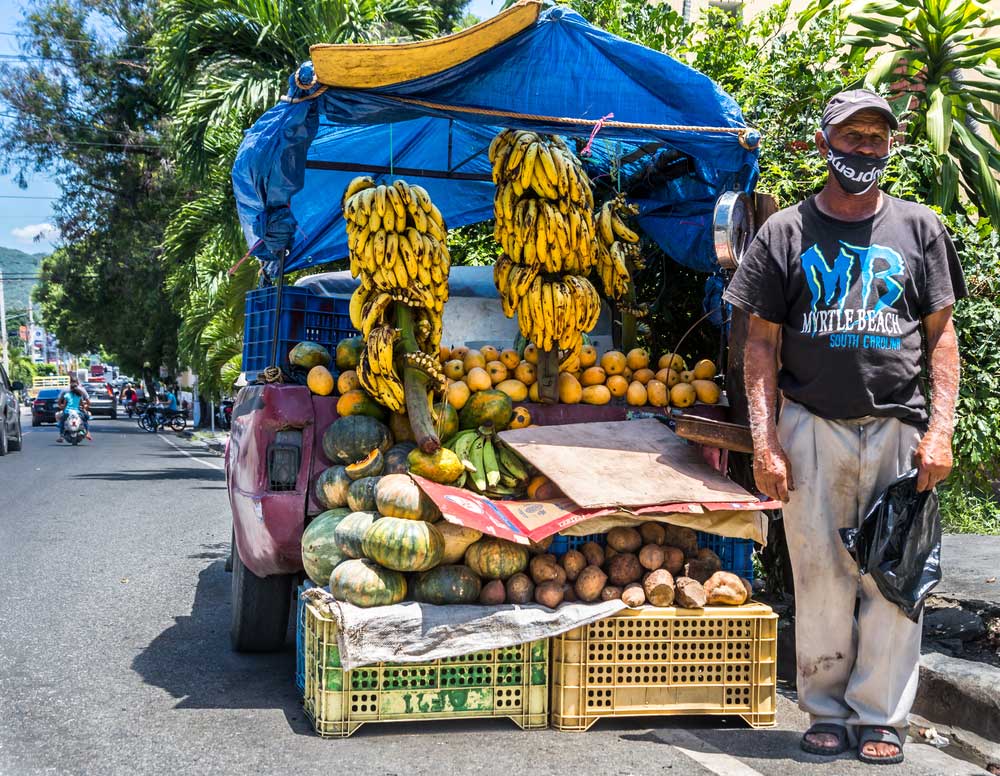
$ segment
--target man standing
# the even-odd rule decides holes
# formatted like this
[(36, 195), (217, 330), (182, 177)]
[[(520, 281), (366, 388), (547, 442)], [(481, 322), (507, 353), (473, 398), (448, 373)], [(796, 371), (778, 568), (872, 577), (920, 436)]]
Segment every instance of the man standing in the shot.
[[(951, 440), (959, 377), (959, 360), (951, 306), (967, 293), (956, 251), (940, 220), (926, 207), (887, 196), (876, 185), (888, 159), (891, 137), (898, 124), (886, 100), (865, 89), (837, 94), (826, 106), (815, 143), (828, 162), (828, 181), (819, 193), (772, 216), (762, 227), (725, 293), (725, 300), (751, 315), (744, 361), (754, 452), (754, 475), (759, 490), (784, 502), (783, 517), (795, 584), (799, 706), (810, 714), (812, 725), (802, 739), (803, 750), (834, 756), (856, 741), (861, 761), (886, 764), (903, 760), (901, 737), (917, 686), (921, 627), (882, 597), (870, 576), (860, 577), (857, 565), (843, 545), (837, 529), (858, 526), (873, 500), (898, 476), (917, 466), (919, 490), (931, 489), (949, 474), (952, 463)], [(931, 380), (930, 412), (920, 377), (925, 366)]]

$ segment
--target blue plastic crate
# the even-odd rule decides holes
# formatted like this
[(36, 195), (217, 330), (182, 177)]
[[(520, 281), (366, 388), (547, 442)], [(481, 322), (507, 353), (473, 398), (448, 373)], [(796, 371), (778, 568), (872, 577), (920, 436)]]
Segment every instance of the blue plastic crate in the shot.
[(547, 552), (557, 555), (564, 554), (571, 549), (578, 549), (588, 542), (592, 541), (604, 547), (606, 543), (606, 535), (601, 533), (582, 536), (568, 536), (556, 535)]
[(296, 602), (296, 658), (295, 683), (300, 695), (304, 696), (305, 686), (305, 645), (304, 640), (305, 618), (305, 604), (301, 597), (302, 592), (314, 586), (312, 582), (307, 579), (298, 588)]
[[(282, 313), (278, 328), (277, 366), (288, 366), (288, 353), (295, 344), (301, 341), (317, 342), (333, 352), (338, 341), (359, 334), (351, 325), (349, 314), (349, 300), (317, 295), (307, 288), (285, 286), (282, 292)], [(274, 287), (254, 289), (246, 295), (244, 328), (243, 367), (248, 382), (254, 380), (259, 372), (271, 365), (272, 341), (278, 290)]]
[[(723, 570), (729, 571), (749, 580), (753, 581), (753, 567), (752, 560), (753, 540), (724, 537), (697, 531), (698, 547), (711, 549), (718, 555), (722, 563)], [(593, 534), (584, 536), (568, 536), (556, 535), (547, 552), (560, 555), (571, 549), (577, 549), (585, 543), (592, 541), (602, 546), (606, 546), (606, 534)]]
[(754, 581), (752, 557), (754, 546), (753, 540), (718, 536), (698, 531), (698, 545), (712, 550), (718, 555), (722, 563), (723, 570), (731, 572), (748, 580)]

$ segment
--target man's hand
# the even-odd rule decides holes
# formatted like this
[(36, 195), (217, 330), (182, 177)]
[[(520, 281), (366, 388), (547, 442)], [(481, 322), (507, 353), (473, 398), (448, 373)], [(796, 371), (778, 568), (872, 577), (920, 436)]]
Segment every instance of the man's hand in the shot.
[(945, 479), (951, 471), (953, 463), (951, 440), (949, 435), (931, 430), (924, 435), (914, 454), (914, 462), (918, 468), (917, 491), (923, 491), (930, 490)]
[(785, 502), (789, 501), (789, 491), (794, 491), (794, 485), (790, 463), (784, 451), (778, 443), (764, 445), (759, 449), (755, 445), (753, 470), (757, 488), (771, 499)]

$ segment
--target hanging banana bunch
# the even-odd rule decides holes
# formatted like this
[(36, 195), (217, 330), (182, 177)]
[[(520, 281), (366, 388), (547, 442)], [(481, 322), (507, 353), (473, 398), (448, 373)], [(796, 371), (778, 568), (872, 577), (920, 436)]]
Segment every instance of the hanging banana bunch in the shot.
[(411, 425), (423, 449), (419, 426), (424, 426), (423, 440), (433, 451), (440, 445), (429, 419), (427, 399), (428, 388), (443, 392), (446, 380), (437, 367), (444, 305), (447, 300), (450, 257), (446, 244), (447, 230), (440, 212), (423, 188), (400, 179), (389, 185), (377, 185), (373, 179), (364, 175), (351, 181), (342, 198), (352, 276), (360, 278), (360, 284), (351, 297), (349, 311), (352, 324), (367, 341), (357, 371), (360, 385), (378, 401), (394, 412), (409, 412)]
[(494, 276), (506, 317), (517, 315), (521, 334), (543, 351), (559, 350), (564, 364), (580, 354), (583, 333), (592, 329), (600, 314), (600, 296), (586, 277), (596, 264), (592, 188), (580, 162), (559, 137), (507, 129), (495, 136), (489, 150), (496, 190), (494, 199), (495, 237), (504, 251), (495, 265)]
[(631, 269), (639, 267), (640, 259), (638, 247), (639, 235), (628, 226), (624, 219), (628, 216), (638, 214), (638, 208), (626, 202), (624, 195), (620, 194), (613, 199), (608, 201), (600, 208), (595, 216), (596, 230), (595, 251), (597, 255), (595, 270), (608, 297), (619, 303), (628, 301), (632, 291)]

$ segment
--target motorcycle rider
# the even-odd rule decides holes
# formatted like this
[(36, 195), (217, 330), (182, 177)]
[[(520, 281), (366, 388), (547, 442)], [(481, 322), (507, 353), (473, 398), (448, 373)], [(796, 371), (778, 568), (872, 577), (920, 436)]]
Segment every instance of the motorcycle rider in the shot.
[(93, 440), (89, 430), (89, 411), (90, 402), (88, 392), (79, 383), (78, 378), (74, 375), (70, 375), (70, 388), (62, 390), (57, 401), (57, 428), (58, 432), (57, 443), (63, 443), (63, 435), (64, 422), (68, 415), (68, 410), (75, 410), (80, 413), (87, 440)]

